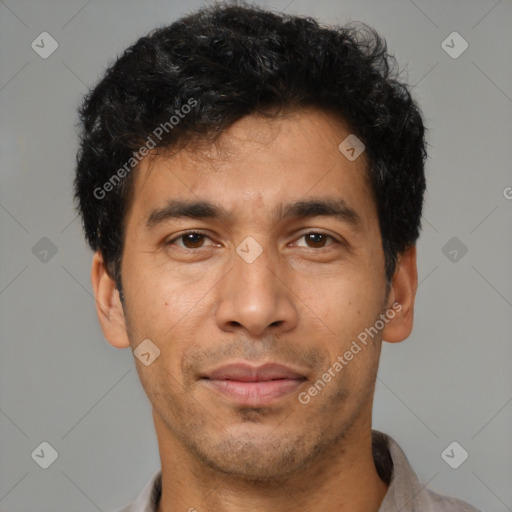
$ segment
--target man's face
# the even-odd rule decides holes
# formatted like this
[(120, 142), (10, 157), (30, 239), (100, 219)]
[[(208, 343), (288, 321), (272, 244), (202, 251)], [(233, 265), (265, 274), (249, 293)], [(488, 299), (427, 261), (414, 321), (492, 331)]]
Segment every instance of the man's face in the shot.
[[(144, 160), (136, 173), (133, 203), (126, 219), (126, 236), (122, 267), (126, 325), (132, 350), (147, 338), (161, 350), (160, 356), (148, 366), (136, 362), (141, 381), (153, 407), (157, 433), (197, 461), (224, 472), (256, 479), (282, 476), (298, 469), (323, 454), (352, 429), (370, 424), (372, 397), (381, 344), (380, 333), (362, 345), (349, 361), (344, 356), (362, 331), (374, 325), (387, 308), (383, 252), (376, 208), (367, 179), (365, 154), (350, 162), (337, 148), (350, 132), (330, 115), (312, 110), (271, 121), (249, 115), (235, 124), (209, 149), (182, 151), (168, 158), (158, 157), (150, 165)], [(197, 218), (152, 214), (172, 201), (209, 202), (226, 211), (226, 216)], [(336, 216), (285, 215), (287, 203), (343, 201), (353, 213)], [(288, 366), (289, 372), (256, 372), (265, 362)], [(308, 391), (331, 368), (330, 379), (317, 386), (317, 393)], [(338, 371), (332, 369), (341, 356), (345, 362)], [(248, 365), (221, 370), (230, 363)], [(189, 230), (196, 235), (181, 236)]]

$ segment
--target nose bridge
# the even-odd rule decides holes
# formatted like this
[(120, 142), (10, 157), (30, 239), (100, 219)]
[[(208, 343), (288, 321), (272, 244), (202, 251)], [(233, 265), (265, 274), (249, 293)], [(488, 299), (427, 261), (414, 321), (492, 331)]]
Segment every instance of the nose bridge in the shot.
[(264, 305), (269, 311), (275, 308), (277, 297), (281, 292), (280, 280), (274, 275), (278, 272), (275, 254), (269, 247), (263, 247), (251, 237), (247, 237), (237, 248), (237, 253), (234, 259), (232, 277), (234, 287), (232, 291), (237, 298), (237, 303), (248, 308), (258, 308), (263, 311)]
[(225, 277), (220, 290), (219, 305), (217, 312), (217, 320), (221, 328), (236, 325), (242, 325), (254, 335), (261, 334), (268, 326), (285, 324), (290, 325), (296, 321), (296, 312), (287, 287), (283, 285), (284, 277), (278, 278), (282, 268), (274, 251), (261, 245), (253, 237), (247, 237), (237, 248), (232, 261), (232, 269)]
[(256, 242), (254, 238), (248, 236), (237, 248), (237, 253), (233, 263), (233, 273), (236, 280), (241, 286), (237, 287), (242, 292), (252, 290), (253, 293), (264, 293), (274, 295), (279, 287), (277, 281), (276, 275), (278, 272), (278, 263), (274, 252), (267, 246), (265, 247)]

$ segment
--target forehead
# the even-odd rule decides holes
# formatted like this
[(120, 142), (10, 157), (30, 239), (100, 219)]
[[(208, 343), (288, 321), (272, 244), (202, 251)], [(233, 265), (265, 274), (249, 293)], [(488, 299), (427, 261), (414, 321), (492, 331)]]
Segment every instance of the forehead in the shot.
[(260, 218), (266, 213), (274, 215), (279, 204), (317, 198), (341, 199), (359, 213), (363, 223), (369, 223), (377, 215), (367, 173), (367, 159), (364, 153), (352, 162), (337, 148), (350, 134), (350, 130), (336, 117), (316, 109), (288, 113), (285, 117), (269, 118), (253, 115), (244, 117), (225, 130), (214, 144), (192, 146), (172, 154), (143, 160), (135, 173), (131, 212), (142, 223), (155, 208), (162, 208), (170, 199), (191, 200), (204, 200), (224, 205), (226, 210), (234, 212), (239, 219), (249, 215)]

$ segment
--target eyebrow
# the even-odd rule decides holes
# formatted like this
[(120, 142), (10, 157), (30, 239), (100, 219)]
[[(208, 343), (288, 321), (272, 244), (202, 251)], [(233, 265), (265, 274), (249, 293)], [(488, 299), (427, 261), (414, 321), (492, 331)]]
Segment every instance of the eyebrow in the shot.
[[(303, 200), (287, 203), (280, 203), (273, 211), (273, 215), (276, 220), (310, 218), (319, 216), (324, 217), (332, 217), (348, 224), (358, 231), (362, 229), (362, 221), (360, 215), (343, 199), (315, 198), (308, 200)], [(233, 215), (221, 205), (209, 201), (199, 200), (182, 200), (172, 199), (162, 208), (156, 209), (150, 212), (145, 223), (147, 230), (151, 230), (169, 220), (185, 218), (199, 220), (210, 219), (228, 221)]]

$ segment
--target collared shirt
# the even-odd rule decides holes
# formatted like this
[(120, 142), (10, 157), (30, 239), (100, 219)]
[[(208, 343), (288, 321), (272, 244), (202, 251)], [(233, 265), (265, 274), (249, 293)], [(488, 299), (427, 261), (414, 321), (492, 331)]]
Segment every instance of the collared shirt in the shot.
[[(378, 512), (481, 512), (472, 506), (460, 500), (435, 493), (420, 483), (405, 454), (396, 442), (391, 437), (376, 430), (372, 430), (373, 455), (378, 473), (381, 479), (388, 484), (388, 489)], [(160, 469), (151, 479), (133, 503), (115, 512), (157, 512), (162, 488), (162, 477)]]

